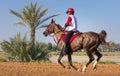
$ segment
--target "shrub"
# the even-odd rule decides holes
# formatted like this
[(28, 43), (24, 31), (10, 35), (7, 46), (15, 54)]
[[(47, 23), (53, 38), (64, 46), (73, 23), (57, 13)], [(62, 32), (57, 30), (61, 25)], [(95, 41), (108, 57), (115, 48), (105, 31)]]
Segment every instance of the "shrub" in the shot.
[(40, 42), (41, 43), (36, 42), (35, 45), (35, 46), (32, 51), (31, 49), (29, 52), (29, 54), (32, 60), (36, 61), (40, 60), (38, 61), (45, 61), (50, 59), (48, 59), (49, 55), (48, 54), (49, 52), (47, 48), (47, 44)]
[(31, 46), (31, 42), (29, 41), (27, 41), (26, 36), (26, 34), (22, 39), (19, 32), (14, 38), (10, 38), (10, 41), (5, 41), (4, 39), (4, 41), (0, 43), (2, 50), (8, 54), (8, 59), (11, 58), (9, 59), (13, 59), (8, 61), (21, 61), (26, 62), (33, 61), (44, 60), (48, 60), (47, 56), (49, 52), (48, 50), (47, 52), (46, 44), (44, 43), (39, 43), (37, 41), (33, 47), (32, 49)]
[(0, 57), (0, 62), (6, 62), (6, 60), (4, 58)]

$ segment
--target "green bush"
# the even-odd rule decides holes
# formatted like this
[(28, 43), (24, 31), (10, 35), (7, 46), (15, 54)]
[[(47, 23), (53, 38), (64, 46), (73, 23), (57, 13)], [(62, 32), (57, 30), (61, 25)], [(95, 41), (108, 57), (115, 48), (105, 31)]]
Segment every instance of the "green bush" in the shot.
[(7, 60), (1, 57), (0, 58), (0, 62), (6, 62)]
[(37, 60), (42, 61), (48, 61), (49, 59), (48, 60), (49, 55), (48, 54), (49, 52), (47, 48), (47, 44), (40, 42), (41, 43), (36, 42), (35, 46), (32, 51), (31, 49), (29, 52), (30, 57), (32, 61), (39, 61)]
[[(34, 46), (31, 48), (31, 42), (29, 41), (27, 41), (26, 36), (26, 34), (22, 39), (19, 32), (14, 38), (10, 38), (10, 40), (9, 41), (5, 41), (4, 39), (4, 41), (0, 43), (2, 50), (8, 54), (8, 60), (9, 59), (9, 58), (13, 60), (12, 61), (18, 61), (27, 62), (33, 61), (44, 60), (48, 60), (48, 55), (49, 51), (47, 51), (46, 44), (44, 43), (40, 43), (36, 42)], [(8, 61), (11, 61), (12, 60), (10, 60)]]

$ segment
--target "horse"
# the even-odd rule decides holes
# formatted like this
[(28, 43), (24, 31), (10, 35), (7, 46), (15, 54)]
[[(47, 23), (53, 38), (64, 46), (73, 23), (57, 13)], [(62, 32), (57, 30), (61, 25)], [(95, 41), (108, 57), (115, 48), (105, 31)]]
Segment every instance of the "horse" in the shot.
[[(76, 70), (77, 70), (84, 72), (85, 72), (89, 64), (95, 59), (93, 55), (94, 53), (97, 57), (97, 59), (94, 63), (93, 66), (93, 70), (96, 70), (97, 67), (96, 66), (98, 62), (102, 56), (102, 55), (97, 49), (100, 44), (105, 45), (108, 47), (109, 47), (109, 43), (108, 42), (107, 43), (105, 39), (107, 35), (107, 34), (105, 30), (103, 30), (99, 33), (91, 32), (85, 32), (76, 37), (70, 44), (71, 48), (71, 52), (75, 52), (82, 49), (85, 50), (86, 53), (89, 58), (89, 61), (84, 65), (82, 69), (79, 68), (78, 70), (74, 65), (73, 67), (72, 60), (71, 56), (73, 54), (71, 53), (67, 53), (69, 65), (70, 66)], [(64, 42), (61, 38), (63, 33), (64, 33), (67, 31), (63, 28), (58, 24), (57, 25), (53, 19), (52, 18), (51, 22), (47, 27), (43, 33), (43, 34), (45, 37), (49, 35), (54, 34), (55, 39), (54, 37), (56, 44), (57, 42), (57, 47), (61, 50), (60, 53), (58, 60), (58, 62), (64, 69), (65, 67), (64, 65), (61, 61), (62, 57), (64, 56), (63, 54)]]

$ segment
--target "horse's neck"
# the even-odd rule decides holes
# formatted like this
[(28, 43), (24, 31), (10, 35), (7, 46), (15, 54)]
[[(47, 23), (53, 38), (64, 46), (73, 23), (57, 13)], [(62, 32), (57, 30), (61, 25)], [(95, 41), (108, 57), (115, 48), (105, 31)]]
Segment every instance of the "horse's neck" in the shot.
[(56, 44), (60, 44), (59, 43), (61, 40), (62, 32), (58, 32), (60, 33), (56, 33), (54, 37), (54, 39)]
[(63, 31), (61, 31), (57, 26), (54, 31), (56, 32), (54, 33), (57, 41), (60, 41), (61, 39), (61, 37), (63, 33)]

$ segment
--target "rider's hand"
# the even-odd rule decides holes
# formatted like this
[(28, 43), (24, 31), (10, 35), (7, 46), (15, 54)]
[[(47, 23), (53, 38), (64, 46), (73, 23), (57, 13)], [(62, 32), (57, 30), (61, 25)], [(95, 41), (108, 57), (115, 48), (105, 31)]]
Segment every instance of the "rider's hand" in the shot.
[(65, 24), (64, 28), (65, 30), (67, 26)]

